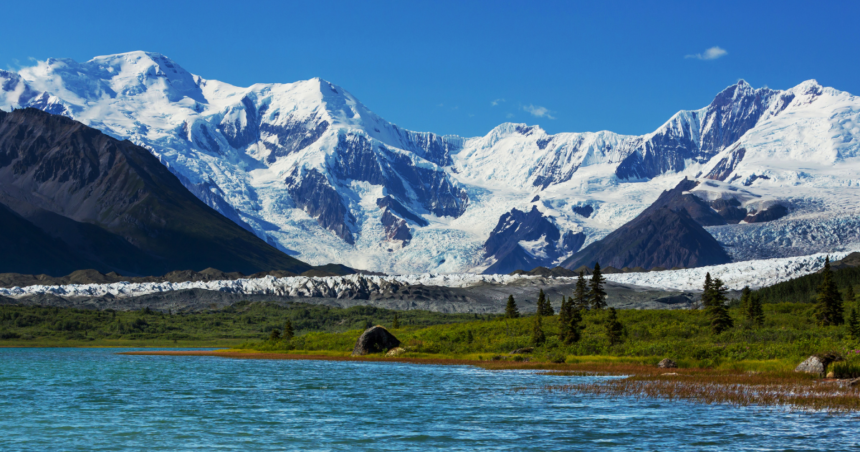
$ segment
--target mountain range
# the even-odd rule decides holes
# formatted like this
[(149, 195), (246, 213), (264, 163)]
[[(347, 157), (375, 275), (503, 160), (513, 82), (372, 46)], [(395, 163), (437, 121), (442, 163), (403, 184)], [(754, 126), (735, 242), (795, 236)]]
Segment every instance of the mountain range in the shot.
[[(849, 248), (860, 243), (860, 179), (860, 98), (808, 80), (788, 90), (755, 89), (742, 80), (724, 89), (703, 109), (679, 111), (654, 132), (639, 136), (602, 132), (548, 134), (539, 127), (506, 122), (484, 136), (469, 138), (406, 130), (379, 117), (341, 87), (321, 79), (240, 87), (194, 75), (163, 55), (143, 51), (95, 58), (82, 64), (68, 59), (49, 59), (15, 72), (0, 70), (0, 109), (33, 108), (74, 119), (119, 140), (127, 140), (148, 150), (199, 200), (267, 243), (312, 265), (333, 262), (383, 272), (507, 272), (518, 269), (588, 262), (599, 256), (618, 255), (621, 233), (653, 235), (662, 230), (683, 231), (699, 251), (691, 251), (680, 245), (663, 257), (648, 251), (667, 238), (631, 250), (612, 263), (617, 267), (695, 266), (704, 262), (789, 256)], [(649, 209), (664, 193), (663, 208)]]

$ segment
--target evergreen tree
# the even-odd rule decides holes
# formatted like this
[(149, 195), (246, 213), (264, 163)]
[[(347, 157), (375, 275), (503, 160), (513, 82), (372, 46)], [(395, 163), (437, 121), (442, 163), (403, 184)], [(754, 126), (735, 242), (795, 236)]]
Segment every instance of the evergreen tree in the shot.
[(853, 307), (856, 301), (856, 296), (853, 287), (853, 285), (849, 283), (844, 297), (844, 306), (847, 310), (849, 307)]
[(276, 329), (273, 329), (270, 333), (269, 340), (272, 341), (276, 341), (280, 340), (281, 336), (280, 331)]
[(831, 269), (828, 255), (825, 262), (825, 266), (822, 272), (822, 281), (819, 286), (816, 304), (816, 316), (820, 324), (824, 326), (837, 325), (844, 323), (844, 318), (842, 302), (842, 298), (833, 279), (833, 273)]
[(588, 309), (587, 288), (587, 284), (584, 275), (584, 271), (580, 271), (577, 281), (574, 293), (573, 302), (573, 309)]
[(539, 315), (544, 315), (545, 308), (544, 307), (545, 302), (546, 304), (546, 299), (545, 294), (541, 288), (538, 295), (538, 298), (536, 304), (536, 314)]
[(398, 316), (395, 312), (392, 324), (392, 329), (398, 329), (400, 326)]
[(466, 341), (470, 344), (474, 341), (474, 337), (472, 331), (473, 330), (467, 330)]
[(568, 322), (567, 335), (562, 342), (568, 345), (579, 341), (581, 337), (582, 323), (582, 309), (572, 309)]
[(758, 293), (752, 295), (750, 299), (749, 318), (755, 325), (759, 326), (763, 326), (765, 320), (764, 315), (761, 297)]
[(532, 344), (535, 346), (539, 346), (543, 344), (546, 340), (546, 338), (542, 328), (542, 322), (541, 320), (542, 316), (535, 314), (535, 320), (533, 329), (532, 340)]
[(727, 299), (726, 296), (727, 290), (720, 279), (716, 278), (711, 281), (709, 273), (706, 277), (706, 291), (703, 295), (703, 300), (707, 294), (705, 308), (706, 314), (711, 323), (714, 334), (718, 334), (732, 327), (733, 321), (725, 304)]
[(752, 292), (749, 286), (744, 286), (741, 292), (740, 303), (741, 310), (744, 314), (747, 319), (751, 321), (750, 312)]
[(569, 333), (569, 323), (571, 312), (570, 304), (567, 300), (567, 297), (562, 296), (562, 299), (559, 314), (559, 340), (564, 342)]
[(542, 289), (540, 289), (537, 306), (537, 310), (540, 315), (545, 316), (552, 316), (555, 314), (550, 302), (546, 297)]
[(755, 325), (762, 326), (764, 322), (764, 317), (761, 298), (758, 294), (754, 294), (750, 289), (749, 286), (745, 286), (742, 290), (741, 299), (741, 309), (746, 319)]
[(517, 305), (513, 296), (514, 295), (509, 295), (505, 310), (505, 318), (512, 319), (520, 317), (520, 314), (518, 310)]
[(609, 312), (606, 324), (606, 334), (610, 344), (610, 346), (618, 344), (622, 342), (623, 325), (619, 321), (617, 317), (617, 311), (613, 308), (609, 308)]
[(706, 307), (710, 304), (710, 301), (713, 295), (712, 293), (713, 289), (713, 283), (709, 271), (706, 275), (701, 300), (703, 306)]
[(283, 337), (285, 341), (290, 341), (294, 336), (294, 332), (292, 324), (290, 320), (286, 320), (285, 325)]
[(599, 263), (595, 263), (595, 265), (588, 293), (588, 303), (592, 309), (603, 309), (607, 306), (606, 301), (606, 293), (603, 288), (605, 282), (605, 278), (602, 275), (600, 268)]
[(852, 308), (847, 322), (848, 328), (849, 333), (852, 339), (856, 341), (860, 340), (860, 318), (858, 318), (858, 313), (856, 309)]

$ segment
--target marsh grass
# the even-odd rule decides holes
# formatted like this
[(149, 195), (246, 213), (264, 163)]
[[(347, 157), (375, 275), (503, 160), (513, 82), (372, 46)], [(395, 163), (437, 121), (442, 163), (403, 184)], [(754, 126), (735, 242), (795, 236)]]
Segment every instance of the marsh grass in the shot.
[(622, 397), (653, 398), (673, 401), (680, 400), (706, 404), (725, 404), (738, 407), (759, 406), (773, 406), (790, 410), (821, 411), (832, 413), (847, 413), (860, 411), (860, 388), (848, 386), (841, 382), (821, 382), (802, 374), (782, 374), (778, 373), (744, 374), (729, 373), (721, 374), (710, 374), (706, 372), (682, 372), (669, 372), (661, 374), (650, 373), (635, 375), (620, 379), (562, 385), (548, 385), (544, 389), (555, 392), (586, 394), (616, 398)]

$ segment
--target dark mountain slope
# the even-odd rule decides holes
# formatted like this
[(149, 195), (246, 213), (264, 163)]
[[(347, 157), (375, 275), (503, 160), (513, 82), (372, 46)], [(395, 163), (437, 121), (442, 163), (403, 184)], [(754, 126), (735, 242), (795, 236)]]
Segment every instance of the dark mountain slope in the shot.
[(93, 262), (81, 257), (72, 251), (60, 240), (53, 238), (25, 219), (4, 205), (0, 204), (0, 259), (0, 273), (13, 271), (35, 273), (65, 274), (80, 268), (87, 268), (93, 266)]
[[(566, 254), (578, 250), (584, 242), (585, 234), (566, 231), (564, 234), (534, 206), (528, 213), (515, 208), (501, 216), (497, 225), (484, 245), (484, 257), (496, 259), (494, 263), (482, 273), (486, 274), (509, 273), (513, 271), (529, 269), (550, 264)], [(531, 242), (536, 245), (529, 250), (525, 249), (520, 242)]]
[(575, 269), (583, 265), (591, 267), (597, 261), (603, 266), (611, 266), (616, 268), (633, 267), (653, 268), (694, 267), (729, 263), (731, 259), (716, 240), (699, 223), (718, 222), (723, 219), (705, 204), (699, 202), (695, 196), (682, 194), (695, 186), (696, 182), (684, 179), (676, 188), (665, 192), (648, 208), (638, 216), (601, 240), (593, 243), (564, 261), (561, 266), (568, 269)]
[[(248, 274), (268, 270), (286, 270), (298, 273), (308, 270), (310, 266), (282, 253), (199, 201), (148, 151), (127, 141), (119, 141), (65, 117), (51, 115), (35, 109), (25, 109), (8, 113), (0, 111), (0, 200), (41, 231), (63, 242), (74, 257), (64, 257), (69, 262), (93, 261), (97, 270), (143, 275), (159, 275), (175, 270), (200, 270), (211, 267)], [(69, 272), (55, 270), (56, 259), (45, 256), (41, 262), (45, 270), (9, 268), (5, 271), (61, 275)]]

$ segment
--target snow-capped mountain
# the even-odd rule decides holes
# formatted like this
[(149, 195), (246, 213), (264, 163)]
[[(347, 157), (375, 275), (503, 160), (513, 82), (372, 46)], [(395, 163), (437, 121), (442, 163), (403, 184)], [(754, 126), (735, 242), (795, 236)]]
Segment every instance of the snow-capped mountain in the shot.
[[(692, 192), (718, 209), (726, 202), (752, 216), (737, 223), (708, 226), (734, 258), (771, 257), (841, 249), (860, 243), (858, 221), (860, 194), (860, 98), (808, 81), (786, 91), (752, 88), (743, 81), (727, 88), (703, 109), (679, 112), (656, 131), (642, 136), (626, 136), (609, 132), (548, 134), (537, 126), (502, 124), (483, 137), (465, 138), (407, 131), (377, 116), (342, 88), (320, 79), (284, 84), (257, 84), (245, 89), (191, 74), (169, 59), (156, 53), (136, 52), (95, 58), (85, 63), (53, 58), (14, 73), (0, 71), (0, 109), (32, 107), (73, 118), (121, 139), (128, 139), (151, 150), (200, 199), (258, 236), (311, 264), (338, 262), (359, 268), (398, 273), (483, 271), (488, 268), (507, 268), (507, 261), (528, 265), (551, 265), (632, 219), (685, 177), (704, 179)], [(770, 222), (750, 224), (756, 214), (778, 205), (784, 215), (761, 215)], [(821, 233), (796, 235), (799, 226), (813, 221)], [(768, 243), (745, 243), (758, 236)]]

